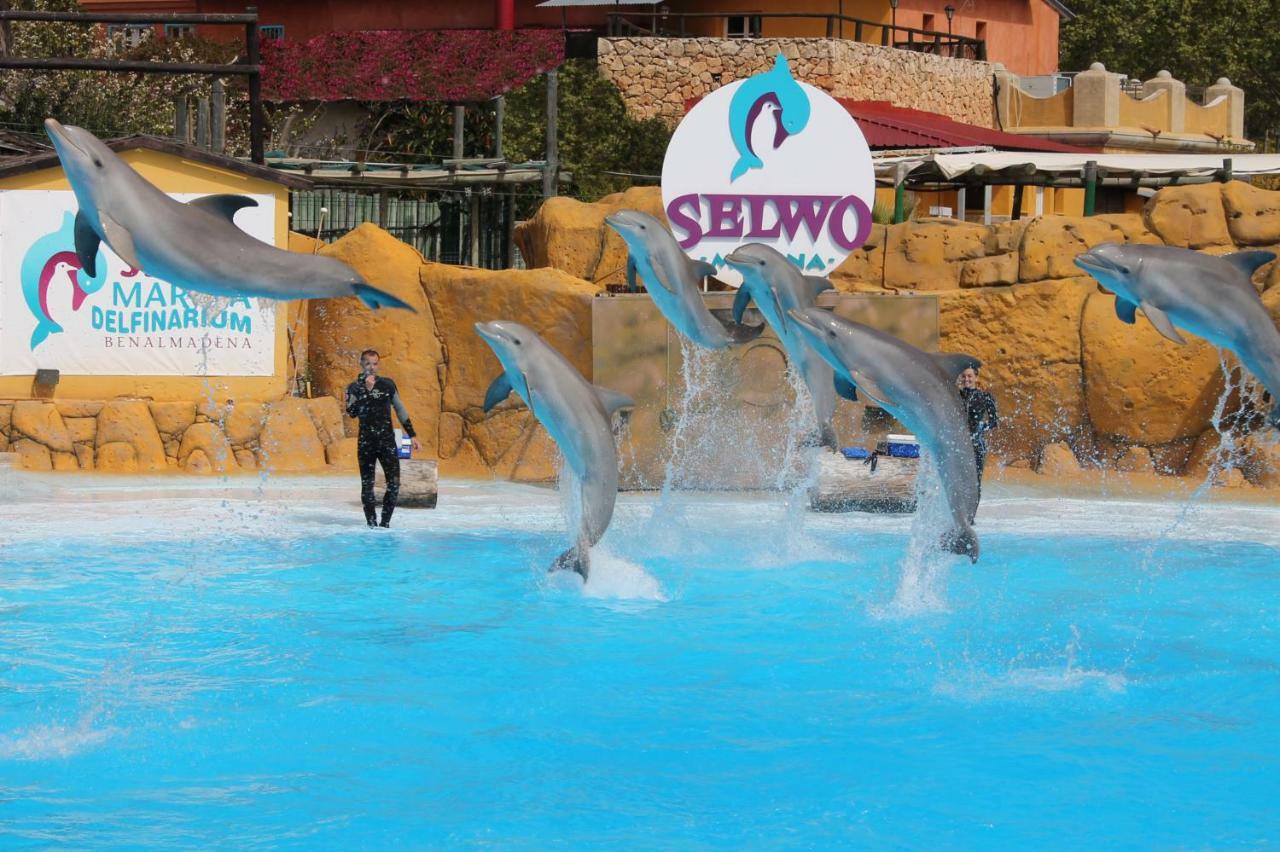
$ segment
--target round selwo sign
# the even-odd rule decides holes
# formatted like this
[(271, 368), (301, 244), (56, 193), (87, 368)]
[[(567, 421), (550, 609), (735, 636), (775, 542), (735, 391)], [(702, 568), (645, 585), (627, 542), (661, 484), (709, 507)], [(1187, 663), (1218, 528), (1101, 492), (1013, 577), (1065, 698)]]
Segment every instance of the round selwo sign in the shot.
[(673, 234), (688, 256), (717, 266), (717, 278), (737, 287), (741, 276), (722, 260), (735, 248), (746, 243), (767, 243), (785, 255), (808, 275), (828, 276), (850, 253), (864, 245), (871, 229), (875, 187), (874, 168), (868, 146), (854, 119), (837, 101), (819, 89), (794, 79), (784, 55), (779, 54), (772, 69), (713, 91), (692, 108), (677, 127), (665, 154), (661, 186), (664, 208)]

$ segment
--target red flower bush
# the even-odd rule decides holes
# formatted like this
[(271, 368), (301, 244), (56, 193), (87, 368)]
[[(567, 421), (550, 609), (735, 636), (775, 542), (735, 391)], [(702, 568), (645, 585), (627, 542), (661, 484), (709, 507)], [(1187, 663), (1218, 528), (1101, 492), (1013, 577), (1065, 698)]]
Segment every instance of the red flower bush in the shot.
[(483, 101), (517, 88), (536, 76), (559, 66), (564, 61), (564, 39), (562, 31), (551, 29), (526, 29), (511, 31), (487, 30), (396, 30), (341, 32), (318, 36), (305, 42), (263, 41), (262, 48), (264, 98), (273, 102), (358, 100), (363, 101), (435, 101), (455, 103)]

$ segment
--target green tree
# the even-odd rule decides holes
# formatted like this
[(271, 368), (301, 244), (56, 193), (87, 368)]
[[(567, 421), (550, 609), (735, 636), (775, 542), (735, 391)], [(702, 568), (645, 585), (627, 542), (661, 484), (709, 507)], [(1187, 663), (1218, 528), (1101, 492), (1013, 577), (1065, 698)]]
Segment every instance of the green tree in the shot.
[(1246, 136), (1260, 143), (1268, 133), (1274, 139), (1280, 126), (1280, 42), (1275, 33), (1280, 17), (1280, 0), (1071, 0), (1070, 5), (1078, 17), (1063, 25), (1061, 37), (1061, 67), (1080, 71), (1099, 60), (1110, 70), (1147, 80), (1163, 69), (1190, 85), (1207, 86), (1224, 76), (1245, 91)]

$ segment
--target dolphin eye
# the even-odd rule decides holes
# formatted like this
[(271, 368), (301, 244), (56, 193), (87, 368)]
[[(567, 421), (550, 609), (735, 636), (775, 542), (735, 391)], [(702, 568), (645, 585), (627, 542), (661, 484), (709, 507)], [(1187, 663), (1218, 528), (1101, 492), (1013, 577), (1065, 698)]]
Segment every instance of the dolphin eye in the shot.
[(101, 168), (103, 164), (101, 159), (97, 157), (93, 157), (93, 162), (96, 167)]

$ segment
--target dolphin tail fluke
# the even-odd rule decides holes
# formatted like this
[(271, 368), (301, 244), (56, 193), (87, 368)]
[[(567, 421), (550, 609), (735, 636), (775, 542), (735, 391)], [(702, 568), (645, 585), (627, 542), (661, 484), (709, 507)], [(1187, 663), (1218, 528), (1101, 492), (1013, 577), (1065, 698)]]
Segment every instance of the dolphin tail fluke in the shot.
[(737, 322), (725, 322), (723, 325), (731, 340), (732, 344), (741, 344), (749, 342), (759, 337), (763, 332), (766, 327), (764, 323), (757, 325), (749, 325)]
[(367, 284), (357, 284), (353, 287), (356, 296), (369, 308), (375, 310), (386, 307), (403, 309), (416, 314), (416, 309), (402, 300), (392, 295)]
[(735, 181), (749, 170), (755, 168), (759, 168), (763, 166), (763, 162), (756, 156), (749, 154), (744, 154), (738, 160), (731, 171), (730, 180), (731, 182)]
[(941, 543), (944, 550), (957, 555), (968, 555), (972, 564), (977, 562), (979, 555), (979, 544), (976, 533), (971, 527), (966, 526), (951, 531), (944, 536)]
[(589, 549), (583, 542), (561, 553), (552, 564), (550, 571), (571, 570), (580, 575), (586, 582), (589, 572), (589, 560), (588, 553)]
[(40, 344), (47, 339), (53, 329), (43, 322), (36, 326), (32, 333), (29, 349), (34, 350)]

